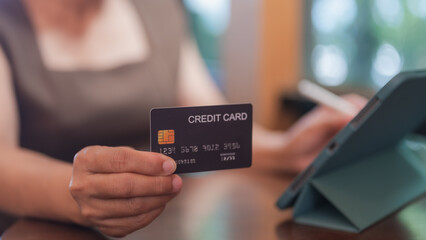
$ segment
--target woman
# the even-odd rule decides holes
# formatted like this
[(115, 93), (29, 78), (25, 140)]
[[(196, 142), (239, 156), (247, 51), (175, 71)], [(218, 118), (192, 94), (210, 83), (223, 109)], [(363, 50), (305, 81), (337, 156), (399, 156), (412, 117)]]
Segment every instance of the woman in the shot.
[[(145, 226), (155, 219), (164, 209), (167, 202), (177, 195), (182, 187), (182, 179), (173, 173), (176, 167), (175, 161), (163, 155), (116, 146), (133, 146), (146, 147), (149, 134), (148, 112), (150, 108), (164, 106), (218, 104), (226, 102), (212, 83), (201, 62), (196, 49), (186, 35), (184, 16), (180, 4), (175, 0), (152, 1), (76, 0), (0, 0), (0, 101), (3, 105), (0, 110), (0, 210), (21, 216), (30, 216), (70, 222), (95, 227), (107, 235), (122, 236)], [(288, 133), (271, 133), (256, 126), (254, 134), (254, 165), (286, 171), (300, 171), (309, 163), (322, 147), (350, 118), (321, 107), (312, 112), (298, 123)], [(348, 99), (362, 106), (363, 101), (353, 96)]]

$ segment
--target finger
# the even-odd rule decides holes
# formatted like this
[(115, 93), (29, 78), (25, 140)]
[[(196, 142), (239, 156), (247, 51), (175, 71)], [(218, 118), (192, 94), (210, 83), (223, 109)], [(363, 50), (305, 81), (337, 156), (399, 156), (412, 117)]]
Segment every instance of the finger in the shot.
[(76, 155), (74, 159), (74, 165), (83, 166), (89, 171), (96, 173), (118, 173), (123, 172), (136, 173), (146, 175), (171, 175), (176, 169), (176, 164), (174, 160), (164, 155), (159, 153), (139, 151), (126, 147), (115, 147), (95, 146), (91, 146), (85, 148), (78, 153)]
[(130, 233), (140, 229), (146, 226), (152, 222), (156, 218), (161, 214), (165, 207), (160, 207), (162, 208), (155, 209), (147, 213), (136, 216), (124, 218), (107, 219), (99, 222), (98, 229), (103, 233), (110, 236), (117, 237), (123, 237)]
[(346, 114), (338, 112), (325, 106), (320, 106), (313, 111), (310, 115), (303, 119), (304, 121), (302, 126), (301, 124), (301, 130), (305, 131), (309, 131), (320, 132), (326, 134), (329, 132), (334, 132), (339, 130), (347, 124), (352, 118)]
[(366, 103), (366, 99), (363, 97), (359, 95), (353, 94), (349, 94), (342, 96), (342, 97), (346, 103), (350, 105), (352, 110), (350, 111), (351, 113), (339, 111), (329, 106), (323, 105), (319, 105), (318, 109), (319, 108), (322, 111), (327, 111), (331, 115), (338, 116), (342, 118), (346, 118), (348, 121), (352, 118), (364, 107)]
[(92, 199), (87, 203), (87, 207), (82, 209), (82, 214), (85, 218), (90, 219), (93, 221), (97, 221), (104, 220), (110, 218), (120, 218), (136, 216), (164, 206), (172, 199), (177, 195), (175, 194), (170, 194), (170, 195), (147, 197), (140, 197), (124, 199), (111, 199), (107, 200), (101, 199)]
[(303, 160), (297, 161), (293, 164), (291, 166), (289, 169), (289, 171), (295, 173), (299, 173), (303, 171), (309, 166), (312, 161), (312, 160), (309, 161), (304, 159)]
[(131, 173), (120, 173), (116, 174), (95, 174), (90, 176), (90, 185), (85, 188), (85, 193), (93, 197), (102, 199), (121, 198), (126, 198), (150, 196), (155, 196), (171, 194), (179, 191), (182, 186), (182, 180), (178, 175), (164, 176), (148, 176)]

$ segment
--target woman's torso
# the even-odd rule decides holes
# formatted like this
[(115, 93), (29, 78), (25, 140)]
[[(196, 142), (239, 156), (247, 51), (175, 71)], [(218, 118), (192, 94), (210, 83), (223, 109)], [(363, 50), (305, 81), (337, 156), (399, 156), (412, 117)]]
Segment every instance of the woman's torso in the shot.
[(11, 65), (16, 99), (18, 104), (20, 121), (20, 146), (38, 151), (63, 160), (71, 161), (74, 154), (86, 145), (122, 145), (147, 146), (149, 137), (149, 111), (152, 107), (176, 105), (176, 83), (178, 67), (179, 51), (184, 32), (183, 14), (177, 1), (158, 1), (142, 0), (133, 2), (146, 33), (149, 52), (142, 60), (103, 69), (52, 70), (48, 68), (44, 62), (39, 42), (21, 2), (16, 0), (0, 0), (0, 43)]

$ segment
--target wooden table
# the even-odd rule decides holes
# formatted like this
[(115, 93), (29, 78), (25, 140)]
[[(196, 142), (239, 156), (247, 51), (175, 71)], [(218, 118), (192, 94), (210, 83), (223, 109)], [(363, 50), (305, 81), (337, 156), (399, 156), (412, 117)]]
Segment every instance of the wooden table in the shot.
[[(355, 234), (335, 231), (300, 225), (291, 222), (291, 210), (279, 211), (275, 206), (275, 202), (284, 189), (288, 186), (293, 176), (285, 176), (276, 174), (260, 172), (250, 169), (232, 170), (186, 176), (184, 178), (184, 187), (180, 195), (170, 203), (162, 215), (147, 227), (127, 236), (125, 239), (182, 239), (186, 240), (213, 239), (251, 240), (264, 239), (289, 239), (294, 240), (311, 239), (361, 239), (387, 240), (396, 239), (426, 239), (426, 196), (421, 197), (409, 205), (360, 234)], [(2, 240), (71, 239), (107, 239), (95, 231), (77, 226), (39, 220), (21, 219), (16, 221), (6, 229)]]

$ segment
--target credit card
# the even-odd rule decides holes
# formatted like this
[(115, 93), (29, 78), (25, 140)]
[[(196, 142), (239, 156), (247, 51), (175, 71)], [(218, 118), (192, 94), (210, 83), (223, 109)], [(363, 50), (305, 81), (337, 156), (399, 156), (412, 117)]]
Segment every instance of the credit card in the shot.
[(250, 167), (252, 160), (252, 130), (253, 126), (252, 109), (252, 104), (232, 104), (228, 105), (167, 108), (155, 108), (151, 110), (150, 118), (151, 120), (151, 151), (161, 153), (171, 157), (176, 161), (177, 165), (176, 173), (185, 173), (228, 169)]

